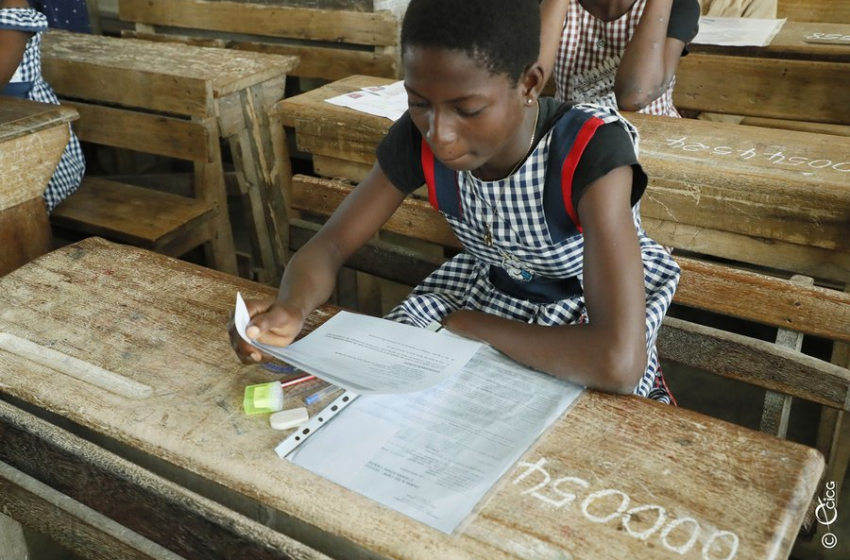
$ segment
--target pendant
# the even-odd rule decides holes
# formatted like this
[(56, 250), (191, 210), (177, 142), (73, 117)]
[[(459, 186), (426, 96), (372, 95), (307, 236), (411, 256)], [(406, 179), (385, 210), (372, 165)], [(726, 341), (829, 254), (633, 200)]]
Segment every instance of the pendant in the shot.
[(518, 282), (529, 282), (534, 278), (534, 274), (529, 271), (524, 269), (522, 262), (513, 255), (508, 253), (502, 252), (503, 261), (502, 262), (502, 267), (512, 279)]
[(491, 232), (488, 226), (486, 224), (485, 226), (485, 230), (483, 238), (484, 244), (488, 247), (492, 247), (493, 245), (493, 240)]

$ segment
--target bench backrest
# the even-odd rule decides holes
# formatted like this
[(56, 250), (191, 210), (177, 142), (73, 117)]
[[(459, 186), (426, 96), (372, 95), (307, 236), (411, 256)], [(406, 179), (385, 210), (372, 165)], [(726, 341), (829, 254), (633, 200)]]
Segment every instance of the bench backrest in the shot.
[(144, 38), (167, 35), (176, 40), (194, 41), (200, 38), (221, 40), (225, 46), (246, 50), (299, 56), (301, 62), (291, 73), (296, 76), (333, 80), (354, 74), (364, 74), (390, 77), (399, 74), (398, 51), (399, 18), (388, 10), (373, 11), (374, 2), (325, 2), (320, 10), (315, 3), (306, 4), (296, 0), (282, 1), (273, 6), (268, 2), (238, 2), (207, 0), (119, 0), (119, 17), (121, 21), (137, 25), (134, 37)]

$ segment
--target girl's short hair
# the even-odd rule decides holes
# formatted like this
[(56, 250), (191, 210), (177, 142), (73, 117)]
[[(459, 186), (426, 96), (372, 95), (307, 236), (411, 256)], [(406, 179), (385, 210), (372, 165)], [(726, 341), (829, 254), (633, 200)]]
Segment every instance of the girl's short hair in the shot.
[(463, 52), (486, 67), (492, 74), (506, 74), (513, 84), (517, 83), (525, 70), (538, 59), (540, 44), (540, 16), (538, 0), (411, 0), (402, 22), (401, 37), (402, 54), (407, 47), (423, 47), (453, 50)]

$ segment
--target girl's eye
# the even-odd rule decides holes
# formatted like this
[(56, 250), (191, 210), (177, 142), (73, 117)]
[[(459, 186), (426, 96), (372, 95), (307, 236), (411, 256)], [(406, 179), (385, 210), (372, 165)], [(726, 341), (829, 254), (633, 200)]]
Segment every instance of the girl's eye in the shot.
[(473, 117), (479, 114), (483, 111), (483, 108), (476, 109), (472, 110), (468, 110), (457, 108), (456, 113), (462, 117), (468, 118)]
[(423, 101), (417, 101), (409, 99), (408, 100), (408, 106), (411, 107), (422, 108), (427, 107), (427, 102)]

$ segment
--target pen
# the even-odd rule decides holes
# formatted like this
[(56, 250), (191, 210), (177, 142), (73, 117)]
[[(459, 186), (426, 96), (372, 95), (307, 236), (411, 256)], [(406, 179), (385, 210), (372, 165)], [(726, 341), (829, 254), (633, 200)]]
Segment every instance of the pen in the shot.
[(310, 405), (341, 389), (334, 385), (328, 385), (328, 386), (308, 396), (304, 399), (305, 404)]
[(281, 383), (281, 387), (287, 387), (298, 384), (308, 381), (316, 379), (315, 375), (305, 374), (301, 376)]

